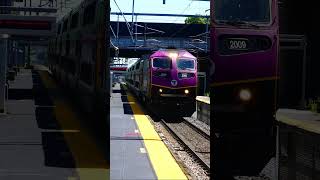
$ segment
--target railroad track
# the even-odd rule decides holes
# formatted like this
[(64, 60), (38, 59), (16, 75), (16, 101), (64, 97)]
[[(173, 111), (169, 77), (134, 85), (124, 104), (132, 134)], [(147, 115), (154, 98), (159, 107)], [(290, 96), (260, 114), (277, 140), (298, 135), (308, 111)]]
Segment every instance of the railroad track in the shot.
[[(174, 118), (174, 121), (169, 121), (173, 119), (164, 118), (166, 119), (163, 118), (149, 106), (147, 105), (143, 105), (143, 108), (149, 112), (153, 119), (160, 122), (174, 137), (178, 142), (184, 146), (185, 150), (186, 151), (190, 153), (196, 159), (198, 163), (202, 165), (207, 172), (210, 173), (210, 136), (199, 128), (194, 125), (181, 117), (171, 118)], [(193, 135), (197, 136), (199, 141), (194, 142), (184, 136), (177, 128), (182, 130), (184, 126), (184, 128), (190, 128), (188, 132), (193, 131)], [(204, 144), (208, 145), (207, 148), (199, 149), (195, 143), (198, 143), (200, 146)], [(137, 99), (138, 99), (133, 93), (132, 95)], [(174, 122), (175, 123), (170, 123), (170, 122)], [(126, 89), (124, 85), (123, 87)], [(199, 140), (200, 137), (201, 140)]]
[[(162, 117), (149, 107), (147, 107), (147, 110), (155, 117), (151, 117), (158, 120), (159, 120), (164, 127), (171, 133), (178, 142), (184, 146), (185, 150), (191, 154), (204, 168), (208, 172), (210, 172), (210, 136), (194, 125), (186, 120), (178, 117), (176, 121), (169, 121), (168, 119), (160, 118)], [(185, 136), (186, 132), (192, 136)], [(197, 137), (191, 141), (190, 137)], [(200, 148), (198, 147), (202, 145), (206, 146)]]
[(188, 125), (188, 126), (192, 128), (199, 133), (204, 137), (209, 140), (210, 140), (210, 135), (207, 133), (203, 131), (203, 130), (196, 126), (192, 123), (187, 120), (185, 120), (182, 122)]

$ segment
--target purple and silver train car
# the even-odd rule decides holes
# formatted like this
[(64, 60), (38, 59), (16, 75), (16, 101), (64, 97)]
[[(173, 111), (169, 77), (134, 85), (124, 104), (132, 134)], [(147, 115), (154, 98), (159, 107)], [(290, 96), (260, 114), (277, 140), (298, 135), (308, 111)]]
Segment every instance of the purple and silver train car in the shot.
[(213, 67), (211, 91), (212, 99), (213, 129), (220, 136), (214, 142), (218, 144), (214, 150), (222, 156), (215, 155), (219, 173), (246, 175), (255, 174), (259, 173), (274, 154), (275, 149), (274, 142), (275, 138), (274, 127), (274, 116), (276, 108), (276, 85), (278, 77), (277, 69), (279, 40), (277, 0), (261, 0), (257, 1), (241, 0), (211, 0), (211, 59)]
[(181, 50), (161, 49), (148, 56), (142, 58), (129, 67), (127, 71), (126, 80), (129, 87), (144, 101), (148, 103), (170, 103), (181, 104), (181, 105), (195, 102), (197, 82), (197, 58), (185, 50)]

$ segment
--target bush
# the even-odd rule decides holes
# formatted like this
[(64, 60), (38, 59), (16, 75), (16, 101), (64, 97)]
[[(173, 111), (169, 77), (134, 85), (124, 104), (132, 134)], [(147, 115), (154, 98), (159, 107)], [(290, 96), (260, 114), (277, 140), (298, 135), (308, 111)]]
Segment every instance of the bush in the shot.
[(313, 112), (318, 112), (319, 114), (320, 110), (319, 112), (320, 108), (320, 97), (315, 98), (317, 99), (309, 99), (308, 105), (307, 106), (308, 110), (312, 111)]

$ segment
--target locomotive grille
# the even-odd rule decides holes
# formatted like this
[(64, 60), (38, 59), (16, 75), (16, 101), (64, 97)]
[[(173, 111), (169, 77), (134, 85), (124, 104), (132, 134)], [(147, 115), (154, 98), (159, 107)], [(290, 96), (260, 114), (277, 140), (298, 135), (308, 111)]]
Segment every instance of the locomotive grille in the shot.
[(166, 89), (165, 93), (172, 94), (178, 94), (177, 90), (175, 89)]

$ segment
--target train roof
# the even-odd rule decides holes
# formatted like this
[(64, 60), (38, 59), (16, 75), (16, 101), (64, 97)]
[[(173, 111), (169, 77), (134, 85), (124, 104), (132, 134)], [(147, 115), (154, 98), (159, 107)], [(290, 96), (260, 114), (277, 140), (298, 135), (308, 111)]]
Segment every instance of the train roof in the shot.
[(176, 54), (178, 58), (179, 57), (180, 57), (196, 59), (196, 57), (194, 56), (186, 50), (182, 49), (161, 49), (157, 51), (155, 51), (152, 55), (151, 53), (150, 57), (159, 57), (163, 56), (167, 57), (171, 57), (172, 53)]
[(173, 53), (177, 54), (177, 56), (181, 58), (181, 57), (183, 58), (198, 59), (186, 50), (182, 49), (160, 49), (156, 51), (155, 50), (152, 54), (144, 55), (143, 55), (141, 59), (138, 60), (129, 66), (127, 69), (128, 70), (132, 67), (139, 63), (143, 60), (149, 59), (151, 57), (171, 57), (172, 52)]

